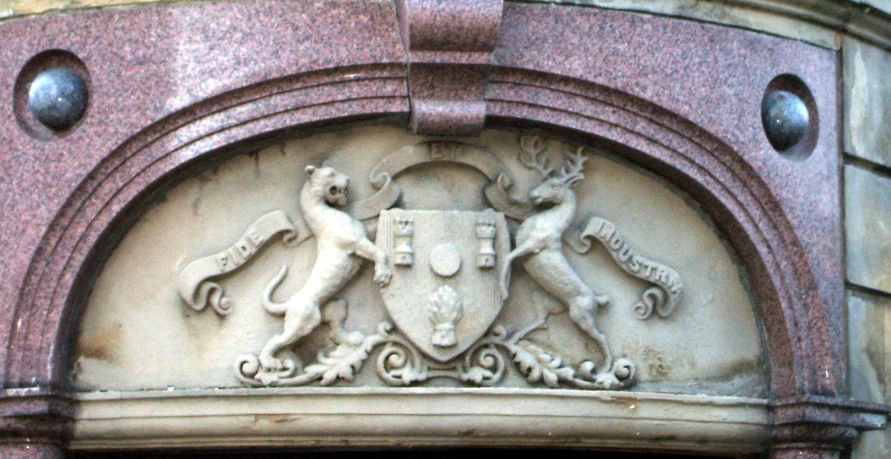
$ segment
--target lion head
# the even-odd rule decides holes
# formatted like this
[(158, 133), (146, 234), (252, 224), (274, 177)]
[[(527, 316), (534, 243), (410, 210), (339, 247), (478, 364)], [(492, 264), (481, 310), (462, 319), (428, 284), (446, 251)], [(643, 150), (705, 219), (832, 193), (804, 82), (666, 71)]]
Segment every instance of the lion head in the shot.
[(316, 167), (311, 165), (306, 167), (305, 171), (309, 175), (310, 189), (313, 196), (323, 200), (329, 205), (333, 207), (341, 207), (347, 205), (347, 197), (349, 182), (349, 177), (341, 173), (330, 167)]

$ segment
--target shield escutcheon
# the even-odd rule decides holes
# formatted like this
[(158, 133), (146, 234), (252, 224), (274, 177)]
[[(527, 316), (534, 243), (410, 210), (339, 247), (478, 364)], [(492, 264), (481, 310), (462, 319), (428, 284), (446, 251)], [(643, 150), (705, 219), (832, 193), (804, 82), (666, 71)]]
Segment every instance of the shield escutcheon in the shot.
[(497, 279), (510, 248), (508, 230), (503, 214), (490, 209), (483, 212), (415, 210), (394, 209), (381, 212), (377, 228), (376, 244), (387, 253), (393, 270), (393, 277), (388, 286), (382, 289), (382, 296), (390, 316), (400, 330), (429, 357), (444, 363), (458, 356), (483, 336), (494, 321), (502, 308), (502, 301)]

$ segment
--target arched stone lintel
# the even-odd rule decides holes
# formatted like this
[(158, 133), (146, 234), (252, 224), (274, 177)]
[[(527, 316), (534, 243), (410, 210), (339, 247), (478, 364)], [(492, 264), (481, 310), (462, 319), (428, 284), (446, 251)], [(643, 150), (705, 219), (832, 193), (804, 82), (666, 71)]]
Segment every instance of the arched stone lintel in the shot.
[[(831, 411), (885, 419), (885, 408), (846, 403), (846, 358), (841, 293), (833, 291), (842, 276), (840, 260), (814, 259), (815, 235), (839, 240), (840, 216), (821, 223), (816, 234), (806, 234), (793, 220), (799, 207), (811, 204), (803, 194), (799, 204), (787, 201), (796, 189), (823, 183), (838, 185), (837, 162), (835, 176), (801, 178), (800, 183), (784, 183), (755, 164), (760, 160), (774, 161), (746, 154), (726, 140), (727, 133), (734, 133), (733, 116), (708, 122), (689, 119), (677, 112), (599, 80), (597, 75), (569, 76), (571, 70), (556, 71), (547, 53), (513, 58), (504, 53), (491, 73), (486, 95), (487, 122), (562, 132), (583, 142), (605, 142), (615, 147), (621, 156), (654, 172), (689, 194), (727, 237), (745, 267), (767, 335), (772, 390), (777, 399), (777, 457), (783, 451), (846, 447), (853, 431), (883, 427), (883, 422), (859, 422), (857, 417), (833, 417), (830, 423), (810, 415), (783, 421), (790, 404), (810, 410), (834, 403)], [(218, 159), (240, 146), (316, 126), (327, 126), (358, 119), (394, 117), (406, 122), (409, 110), (405, 73), (391, 68), (355, 79), (357, 64), (252, 85), (190, 106), (145, 128), (105, 156), (73, 192), (50, 224), (32, 260), (12, 316), (13, 326), (5, 365), (5, 387), (64, 387), (73, 339), (90, 284), (117, 238), (142, 209), (143, 200), (200, 161)], [(548, 33), (571, 43), (578, 31), (546, 30), (521, 21), (532, 6), (506, 6), (508, 33)], [(820, 436), (798, 435), (799, 426), (831, 425), (836, 434), (828, 446), (816, 443)], [(836, 116), (824, 111), (822, 119), (831, 129)], [(794, 399), (822, 395), (826, 400)], [(572, 16), (583, 23), (591, 15)], [(831, 150), (820, 160), (831, 161)]]
[[(801, 256), (801, 248), (782, 216), (770, 212), (778, 207), (765, 185), (730, 148), (700, 129), (688, 125), (682, 130), (697, 133), (687, 137), (665, 126), (666, 120), (682, 124), (686, 122), (666, 114), (659, 124), (648, 118), (631, 116), (629, 125), (619, 126), (612, 120), (597, 117), (599, 101), (591, 97), (588, 106), (571, 116), (559, 108), (542, 105), (535, 107), (505, 97), (489, 101), (492, 125), (508, 125), (519, 121), (534, 129), (563, 131), (583, 141), (625, 145), (625, 158), (663, 172), (662, 176), (692, 196), (727, 235), (754, 282), (756, 301), (767, 330), (772, 386), (775, 393), (806, 394), (816, 385), (814, 354), (831, 355), (831, 349), (817, 348), (826, 342), (812, 338), (830, 326), (825, 320), (814, 322), (808, 309), (822, 306), (800, 302), (802, 290), (813, 289), (813, 273), (790, 270), (782, 260)], [(201, 120), (183, 120), (178, 127), (138, 146), (123, 144), (117, 151), (134, 152), (118, 167), (110, 168), (96, 188), (81, 191), (90, 203), (103, 203), (93, 208), (84, 206), (56, 224), (69, 229), (52, 245), (57, 248), (68, 246), (64, 238), (75, 238), (72, 251), (51, 253), (39, 266), (46, 269), (51, 260), (72, 267), (81, 266), (76, 277), (61, 270), (59, 277), (42, 279), (36, 289), (53, 299), (43, 311), (43, 327), (26, 330), (17, 338), (27, 343), (38, 337), (39, 346), (22, 355), (22, 360), (8, 362), (8, 375), (15, 377), (21, 386), (33, 380), (61, 388), (68, 369), (70, 345), (90, 282), (110, 249), (106, 239), (137, 215), (144, 194), (197, 161), (213, 157), (230, 146), (296, 128), (307, 121), (291, 112), (282, 112), (185, 138), (181, 136)], [(796, 434), (794, 442), (778, 437), (774, 453), (778, 458), (790, 451), (817, 448)], [(858, 429), (881, 428), (884, 422), (855, 423), (849, 418), (836, 418), (833, 429), (856, 434)], [(802, 418), (788, 424), (778, 424), (777, 435), (813, 430), (814, 419)], [(884, 407), (851, 406), (844, 410), (885, 419)], [(405, 112), (386, 110), (369, 113), (365, 105), (354, 116), (406, 116)], [(854, 441), (844, 435), (826, 445), (830, 453)], [(177, 138), (182, 146), (171, 149), (162, 138)], [(310, 123), (335, 123), (339, 120), (319, 116)], [(41, 303), (31, 303), (27, 309), (33, 312)], [(339, 113), (351, 113), (347, 102)], [(142, 168), (125, 167), (132, 161)], [(65, 425), (65, 418), (59, 418), (57, 425)], [(525, 91), (547, 90), (539, 86)], [(657, 108), (639, 107), (651, 112)]]
[[(750, 171), (739, 177), (746, 165), (733, 151), (700, 129), (696, 137), (685, 137), (661, 124), (628, 111), (630, 125), (620, 131), (627, 135), (632, 123), (637, 130), (632, 137), (617, 135), (615, 120), (601, 119), (581, 113), (571, 117), (554, 107), (522, 105), (523, 113), (513, 111), (518, 105), (503, 99), (491, 101), (493, 123), (521, 118), (542, 128), (571, 130), (593, 142), (604, 140), (630, 147), (628, 159), (660, 169), (666, 178), (697, 199), (705, 212), (725, 230), (756, 285), (756, 299), (767, 328), (772, 372), (772, 389), (779, 395), (805, 393), (815, 385), (813, 370), (814, 344), (807, 340), (827, 324), (809, 321), (801, 312), (816, 305), (797, 304), (798, 292), (809, 288), (816, 282), (812, 273), (791, 271), (782, 260), (801, 256), (794, 239), (782, 217), (769, 211), (778, 207), (765, 185)], [(36, 287), (40, 297), (52, 300), (47, 304), (35, 302), (20, 305), (19, 311), (44, 311), (38, 325), (17, 334), (20, 343), (41, 343), (19, 359), (8, 362), (10, 383), (25, 386), (31, 381), (52, 385), (61, 383), (67, 368), (67, 354), (73, 330), (93, 274), (110, 249), (105, 238), (133, 218), (145, 193), (199, 159), (212, 157), (229, 146), (299, 126), (304, 120), (287, 111), (249, 121), (241, 120), (234, 126), (221, 125), (206, 133), (191, 129), (200, 120), (177, 122), (179, 127), (150, 140), (138, 139), (142, 146), (122, 145), (117, 151), (133, 152), (117, 166), (93, 173), (106, 174), (91, 188), (78, 191), (89, 204), (59, 216), (56, 227), (67, 228), (51, 246), (57, 249), (32, 265), (45, 275)], [(80, 267), (75, 277), (70, 269), (50, 270), (49, 261), (64, 267)], [(597, 114), (599, 101), (590, 99), (588, 110)], [(174, 149), (166, 139), (178, 139), (180, 146)], [(337, 122), (320, 116), (314, 123)], [(669, 142), (683, 145), (682, 149), (668, 147)], [(184, 132), (195, 132), (194, 137), (184, 136)], [(724, 165), (716, 158), (733, 161)], [(640, 107), (642, 111), (655, 110), (651, 107)], [(350, 112), (347, 105), (339, 113)], [(270, 95), (272, 101), (282, 95)]]

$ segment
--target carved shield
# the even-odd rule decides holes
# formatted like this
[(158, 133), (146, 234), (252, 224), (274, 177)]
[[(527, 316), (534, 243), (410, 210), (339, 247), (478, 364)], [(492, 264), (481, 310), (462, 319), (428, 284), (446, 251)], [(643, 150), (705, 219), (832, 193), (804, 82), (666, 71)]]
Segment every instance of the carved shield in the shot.
[(388, 255), (393, 272), (391, 283), (382, 289), (382, 296), (389, 314), (399, 329), (420, 349), (431, 358), (443, 362), (453, 359), (482, 337), (495, 320), (502, 306), (498, 280), (506, 256), (509, 252), (509, 236), (504, 214), (490, 210), (483, 212), (406, 210), (395, 209), (380, 212), (376, 242)]

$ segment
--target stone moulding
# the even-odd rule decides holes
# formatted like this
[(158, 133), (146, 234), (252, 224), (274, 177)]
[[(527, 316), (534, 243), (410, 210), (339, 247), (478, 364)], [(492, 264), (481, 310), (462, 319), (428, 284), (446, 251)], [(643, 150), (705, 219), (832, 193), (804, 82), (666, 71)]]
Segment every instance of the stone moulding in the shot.
[(630, 1), (586, 0), (531, 0), (537, 3), (554, 3), (607, 8), (660, 14), (757, 30), (801, 40), (829, 48), (837, 49), (839, 45), (836, 38), (837, 33), (842, 32), (885, 48), (891, 48), (891, 12), (887, 6), (883, 8), (870, 5), (881, 2), (837, 0), (764, 0), (699, 1), (694, 7), (681, 0), (641, 3)]
[[(0, 135), (7, 144), (0, 165), (9, 180), (0, 181), (2, 252), (15, 255), (0, 277), (0, 337), (0, 381), (10, 389), (1, 399), (26, 404), (61, 426), (53, 438), (63, 437), (72, 416), (33, 403), (16, 390), (49, 387), (64, 395), (72, 341), (93, 279), (116, 241), (157, 191), (189, 174), (191, 168), (296, 131), (304, 132), (349, 121), (374, 119), (407, 124), (410, 115), (408, 53), (401, 43), (395, 7), (385, 2), (292, 2), (262, 1), (165, 5), (124, 11), (104, 11), (10, 22), (0, 26), (1, 88), (9, 101), (17, 70), (34, 54), (60, 46), (82, 57), (95, 87), (90, 110), (76, 133), (61, 140), (40, 143), (18, 128), (12, 112), (0, 115)], [(618, 12), (505, 3), (484, 96), (487, 126), (545, 129), (586, 144), (602, 145), (671, 182), (698, 203), (735, 250), (746, 273), (766, 333), (774, 413), (787, 413), (789, 404), (844, 415), (755, 421), (755, 432), (740, 433), (731, 444), (757, 437), (775, 425), (777, 433), (758, 449), (773, 448), (778, 458), (786, 452), (845, 448), (859, 430), (884, 427), (886, 408), (847, 403), (847, 394), (837, 126), (836, 53), (738, 30)], [(821, 137), (808, 161), (794, 163), (774, 154), (762, 133), (757, 108), (768, 81), (788, 72), (808, 83), (819, 111)], [(836, 436), (804, 435), (814, 425), (842, 433)], [(194, 43), (161, 24), (167, 21), (189, 30)], [(21, 441), (32, 431), (6, 425), (5, 432)], [(344, 29), (340, 24), (346, 15), (366, 26)], [(593, 433), (592, 419), (581, 415), (573, 421)], [(11, 410), (5, 419), (19, 422), (22, 411)], [(715, 42), (724, 44), (721, 59), (714, 59)], [(253, 16), (251, 26), (238, 19)]]
[(452, 0), (447, 5), (437, 0), (397, 0), (396, 5), (403, 43), (407, 51), (408, 69), (408, 83), (411, 99), (411, 114), (409, 123), (413, 132), (420, 134), (445, 135), (475, 135), (483, 131), (486, 115), (485, 95), (489, 68), (497, 40), (502, 16), (503, 0)]
[[(883, 7), (880, 0), (868, 1), (836, 0), (705, 0), (697, 2), (695, 7), (690, 8), (690, 3), (682, 0), (651, 2), (596, 0), (522, 0), (528, 3), (554, 3), (564, 6), (592, 6), (619, 10), (658, 14), (765, 32), (837, 50), (836, 34), (842, 32), (891, 50), (891, 8)], [(14, 9), (3, 12), (9, 16), (2, 19), (16, 19), (26, 14), (44, 13), (46, 8), (53, 7), (39, 4), (37, 6), (27, 5), (25, 10)], [(135, 3), (129, 0), (103, 1), (83, 1), (76, 6), (68, 6), (67, 11), (96, 7), (90, 3), (99, 3), (104, 6)]]
[[(111, 450), (123, 447), (149, 449), (161, 446), (196, 447), (210, 443), (231, 447), (254, 445), (261, 441), (270, 446), (317, 446), (370, 445), (382, 447), (410, 444), (428, 446), (547, 446), (563, 440), (577, 447), (652, 447), (654, 441), (666, 449), (731, 453), (752, 453), (762, 450), (770, 439), (770, 415), (765, 400), (736, 397), (710, 397), (639, 393), (631, 393), (563, 391), (559, 393), (536, 390), (496, 389), (338, 389), (282, 389), (255, 391), (242, 389), (177, 391), (113, 392), (78, 395), (79, 420), (69, 447), (74, 450)], [(180, 431), (185, 425), (189, 431), (200, 425), (208, 428), (183, 435), (170, 433)], [(300, 404), (310, 416), (294, 414), (290, 406)], [(387, 435), (381, 435), (381, 424), (399, 425), (398, 429), (387, 428)], [(441, 422), (445, 415), (454, 422)], [(572, 400), (570, 404), (560, 404), (560, 400)], [(256, 432), (268, 432), (260, 438)]]

